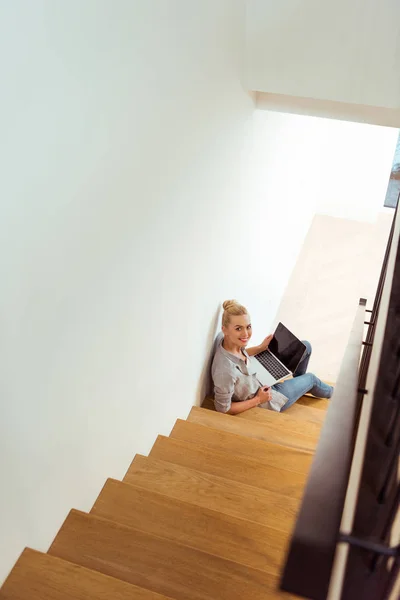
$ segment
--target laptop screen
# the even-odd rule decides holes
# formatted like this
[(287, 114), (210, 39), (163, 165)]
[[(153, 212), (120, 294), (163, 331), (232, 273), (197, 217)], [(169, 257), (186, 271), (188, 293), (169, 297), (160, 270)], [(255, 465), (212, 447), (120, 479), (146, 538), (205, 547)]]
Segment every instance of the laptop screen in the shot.
[(294, 372), (302, 358), (306, 347), (304, 344), (281, 323), (279, 323), (274, 334), (274, 336), (269, 345), (269, 349), (290, 371)]

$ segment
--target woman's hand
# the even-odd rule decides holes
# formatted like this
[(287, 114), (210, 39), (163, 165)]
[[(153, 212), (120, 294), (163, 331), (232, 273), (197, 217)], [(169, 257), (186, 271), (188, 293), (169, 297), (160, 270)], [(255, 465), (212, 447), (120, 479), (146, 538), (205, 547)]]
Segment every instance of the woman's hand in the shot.
[(255, 398), (257, 402), (256, 406), (257, 405), (267, 402), (271, 400), (272, 396), (271, 388), (265, 386), (260, 388), (254, 398)]
[(273, 334), (269, 334), (259, 346), (255, 346), (250, 348), (247, 348), (247, 352), (249, 356), (254, 356), (266, 350), (268, 347), (273, 337)]
[(268, 347), (273, 337), (273, 334), (271, 334), (267, 336), (259, 346), (260, 350), (259, 351), (261, 352), (267, 350)]

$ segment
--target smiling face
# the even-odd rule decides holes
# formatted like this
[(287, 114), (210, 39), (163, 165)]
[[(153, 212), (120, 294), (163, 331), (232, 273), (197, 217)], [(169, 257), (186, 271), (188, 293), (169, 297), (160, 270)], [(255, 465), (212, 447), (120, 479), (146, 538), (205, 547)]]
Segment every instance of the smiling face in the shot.
[(245, 348), (249, 341), (252, 334), (252, 329), (250, 317), (248, 314), (237, 316), (231, 316), (228, 324), (222, 327), (225, 339), (229, 341), (234, 346)]

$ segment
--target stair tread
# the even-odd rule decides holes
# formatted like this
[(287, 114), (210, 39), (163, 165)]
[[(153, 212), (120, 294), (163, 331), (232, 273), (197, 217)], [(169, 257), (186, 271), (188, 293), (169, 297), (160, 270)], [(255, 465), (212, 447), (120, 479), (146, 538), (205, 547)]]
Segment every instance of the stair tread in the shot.
[[(246, 419), (246, 413), (253, 414), (260, 423), (268, 427), (278, 428), (291, 433), (299, 433), (307, 436), (313, 439), (318, 440), (320, 433), (321, 425), (313, 422), (305, 422), (295, 416), (290, 416), (289, 411), (286, 411), (281, 413), (274, 411), (258, 408), (235, 415), (229, 415), (222, 413), (215, 413), (208, 411), (205, 412), (212, 414), (217, 414), (223, 417), (229, 417), (236, 420), (241, 419)], [(205, 411), (204, 408), (193, 406), (190, 414), (197, 414)], [(254, 410), (254, 413), (250, 412)]]
[(288, 535), (280, 531), (203, 507), (189, 503), (126, 483), (109, 479), (92, 508), (91, 514), (121, 523), (126, 526), (152, 533), (221, 557), (272, 573), (278, 573), (281, 569), (288, 541)]
[(50, 549), (49, 553), (119, 579), (179, 600), (203, 600), (228, 598), (232, 600), (247, 598), (258, 600), (285, 598), (292, 597), (277, 590), (279, 578), (268, 573), (221, 558), (111, 521), (76, 511), (71, 511)]
[(281, 531), (291, 532), (299, 505), (299, 500), (276, 493), (254, 487), (177, 465), (147, 457), (136, 455), (123, 481), (173, 497), (237, 517), (272, 527)]
[(209, 448), (202, 446), (197, 446), (191, 442), (165, 437), (159, 435), (149, 455), (149, 457), (181, 465), (190, 468), (260, 488), (272, 491), (295, 498), (301, 498), (307, 475), (296, 472), (282, 469), (277, 466), (266, 465), (248, 457), (233, 456), (222, 449)]
[(221, 429), (216, 429), (205, 425), (178, 419), (175, 424), (170, 434), (170, 438), (185, 440), (208, 447), (222, 449), (233, 456), (239, 456), (250, 457), (267, 466), (279, 466), (286, 469), (308, 474), (314, 455), (309, 451), (244, 436)]
[(238, 419), (234, 416), (210, 411), (205, 409), (194, 407), (191, 411), (187, 420), (193, 422), (201, 424), (217, 429), (222, 429), (236, 434), (263, 440), (280, 443), (291, 447), (314, 451), (318, 441), (318, 437), (299, 433), (286, 429), (284, 422), (278, 419), (273, 423), (259, 423)]
[[(301, 418), (296, 414), (290, 412), (290, 408), (286, 411), (280, 413), (275, 411), (268, 410), (260, 408), (255, 408), (235, 416), (235, 418), (254, 421), (263, 424), (268, 424), (270, 423), (275, 425), (277, 420), (280, 420), (279, 425), (283, 424), (286, 430), (304, 434), (318, 439), (321, 432), (322, 422), (317, 422), (303, 418)], [(306, 411), (306, 407), (301, 407)], [(323, 415), (322, 411), (318, 411)]]
[[(298, 401), (286, 410), (285, 414), (307, 422), (310, 421), (323, 425), (326, 417), (326, 412), (312, 406), (309, 406), (307, 402), (303, 404)], [(308, 400), (308, 397), (305, 398)]]
[(161, 600), (168, 600), (167, 597), (98, 572), (53, 556), (29, 549), (25, 549), (0, 590), (0, 600), (7, 600)]
[(286, 421), (290, 420), (298, 423), (297, 430), (301, 432), (305, 426), (304, 433), (318, 434), (323, 424), (326, 415), (324, 411), (309, 407), (305, 405), (298, 405), (295, 403), (288, 409), (282, 413), (261, 408), (253, 408), (236, 416), (243, 419), (255, 420), (261, 423), (273, 419), (282, 418)]
[[(300, 398), (296, 403), (297, 404), (305, 406), (308, 408), (312, 408), (325, 411), (329, 408), (331, 401), (327, 399), (323, 399), (314, 397), (310, 395), (311, 396), (307, 395)], [(290, 411), (290, 409), (287, 410)]]
[[(286, 411), (279, 413), (261, 408), (252, 408), (237, 415), (234, 416), (238, 418), (262, 422), (275, 418), (294, 419), (298, 422), (310, 423), (310, 433), (317, 433), (324, 421), (325, 417), (325, 412), (306, 405), (300, 405), (296, 402)], [(214, 402), (212, 398), (208, 397), (203, 401), (201, 408), (203, 408), (215, 411)]]

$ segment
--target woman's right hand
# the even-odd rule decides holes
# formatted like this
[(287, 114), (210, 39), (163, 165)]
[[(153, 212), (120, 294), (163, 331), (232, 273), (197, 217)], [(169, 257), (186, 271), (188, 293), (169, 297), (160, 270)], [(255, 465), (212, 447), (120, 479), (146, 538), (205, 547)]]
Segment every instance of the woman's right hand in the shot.
[(272, 396), (271, 388), (265, 386), (260, 388), (255, 396), (255, 398), (257, 401), (257, 405), (267, 402), (271, 400)]

